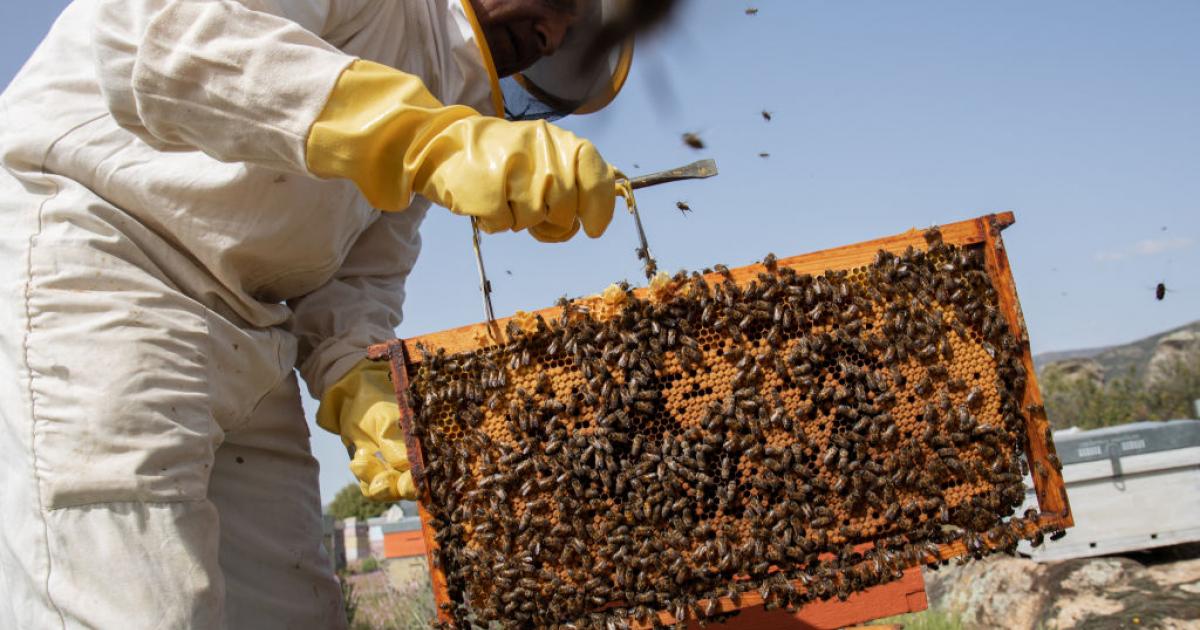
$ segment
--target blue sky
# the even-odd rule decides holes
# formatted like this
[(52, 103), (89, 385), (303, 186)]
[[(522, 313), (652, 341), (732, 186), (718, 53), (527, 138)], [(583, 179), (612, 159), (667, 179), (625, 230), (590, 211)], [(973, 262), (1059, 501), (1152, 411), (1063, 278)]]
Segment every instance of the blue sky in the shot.
[[(1034, 352), (1122, 343), (1200, 318), (1200, 3), (1190, 0), (1142, 2), (1091, 0), (980, 2), (917, 0), (905, 1), (691, 0), (669, 29), (640, 45), (632, 77), (618, 102), (600, 114), (563, 123), (593, 141), (610, 161), (634, 175), (713, 156), (722, 168), (719, 178), (646, 190), (638, 196), (651, 246), (666, 269), (748, 264), (768, 252), (791, 255), (1010, 209), (1019, 221), (1005, 234)], [(499, 315), (551, 304), (558, 296), (592, 294), (620, 278), (639, 279), (632, 222), (620, 212), (605, 237), (559, 245), (540, 245), (524, 234), (487, 237), (484, 244)], [(480, 321), (482, 315), (466, 220), (434, 211), (424, 228), (425, 250), (410, 281), (405, 321), (396, 334), (406, 337)], [(47, 0), (0, 5), (0, 82), (7, 85), (66, 2)], [(323, 465), (323, 496), (351, 480), (338, 439), (314, 428), (314, 448)], [(698, 131), (709, 148), (694, 152), (679, 141), (683, 131)], [(676, 200), (686, 200), (695, 211), (686, 218), (674, 209)], [(1160, 303), (1152, 295), (1159, 281), (1171, 290)]]

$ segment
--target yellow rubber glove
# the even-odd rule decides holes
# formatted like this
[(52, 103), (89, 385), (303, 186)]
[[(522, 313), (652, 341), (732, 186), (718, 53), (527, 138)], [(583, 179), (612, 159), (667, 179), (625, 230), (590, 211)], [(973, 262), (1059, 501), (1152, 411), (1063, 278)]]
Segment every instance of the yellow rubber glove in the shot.
[(399, 409), (393, 388), (388, 376), (389, 364), (363, 360), (324, 393), (317, 415), (317, 422), (320, 427), (340, 435), (344, 444), (352, 451), (350, 470), (360, 482), (360, 488), (364, 496), (377, 501), (416, 500), (417, 493), (412, 477), (404, 443), (404, 435), (399, 423)]
[(611, 221), (615, 200), (615, 172), (591, 143), (546, 122), (512, 122), (482, 115), (466, 106), (442, 106), (417, 77), (370, 61), (358, 60), (343, 72), (307, 139), (307, 162), (310, 172), (322, 177), (351, 179), (377, 209), (397, 212), (407, 207), (414, 191), (458, 214), (476, 217), (485, 232), (528, 229), (534, 237), (547, 242), (566, 241), (581, 228), (592, 238), (600, 236)]

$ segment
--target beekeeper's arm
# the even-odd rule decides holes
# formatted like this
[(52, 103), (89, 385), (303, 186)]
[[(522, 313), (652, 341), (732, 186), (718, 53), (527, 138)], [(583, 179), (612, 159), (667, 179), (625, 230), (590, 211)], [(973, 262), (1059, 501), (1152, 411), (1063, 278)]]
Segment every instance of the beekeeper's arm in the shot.
[[(594, 238), (607, 227), (615, 199), (614, 172), (590, 143), (545, 122), (511, 122), (483, 115), (466, 106), (442, 106), (418, 77), (344, 54), (316, 33), (337, 32), (340, 21), (360, 18), (358, 13), (379, 5), (357, 0), (103, 0), (97, 6), (94, 44), (102, 91), (117, 122), (157, 148), (198, 149), (224, 162), (249, 162), (296, 173), (353, 180), (373, 206), (385, 211), (402, 211), (417, 193), (457, 213), (479, 217), (481, 227), (489, 232), (527, 229), (540, 240), (565, 241), (581, 227)], [(415, 46), (429, 38), (412, 36)], [(396, 37), (407, 37), (398, 23)]]
[[(611, 218), (615, 192), (613, 172), (590, 144), (545, 123), (515, 123), (484, 117), (466, 107), (443, 107), (416, 81), (387, 67), (359, 60), (342, 75), (309, 138), (309, 161), (313, 171), (325, 176), (341, 176), (354, 180), (373, 205), (386, 211), (410, 202), (414, 190), (457, 212), (476, 216), (484, 230), (527, 229), (540, 240), (568, 240), (581, 226), (592, 237), (602, 233)], [(398, 422), (399, 411), (385, 365), (361, 359), (323, 393), (317, 420), (322, 427), (340, 434), (352, 453), (351, 467), (365, 495), (376, 500), (414, 499), (416, 495)], [(331, 307), (355, 298), (338, 278), (334, 285), (321, 289), (323, 296), (304, 299), (329, 301)], [(377, 342), (389, 338), (399, 319), (399, 303), (391, 327), (364, 323), (355, 334), (371, 331), (362, 341)], [(353, 276), (359, 286), (378, 287), (386, 276), (386, 268), (376, 269), (376, 278), (368, 282), (361, 271)], [(388, 251), (378, 251), (367, 260), (388, 259)], [(363, 355), (359, 352), (336, 359), (343, 362)], [(360, 241), (355, 249), (371, 246)], [(341, 365), (325, 373), (339, 373)]]
[(339, 271), (326, 285), (303, 297), (289, 302), (293, 310), (291, 328), (299, 340), (299, 369), (313, 396), (322, 400), (317, 417), (318, 425), (340, 436), (351, 453), (350, 469), (359, 480), (363, 495), (379, 500), (412, 499), (416, 496), (398, 423), (399, 409), (387, 373), (388, 363), (375, 363), (364, 360), (366, 347), (395, 337), (404, 298), (404, 282), (415, 261), (420, 245), (418, 214), (424, 214), (429, 202), (419, 199), (404, 213), (383, 213), (357, 240)]
[(368, 5), (367, 0), (100, 0), (96, 3), (92, 44), (102, 93), (115, 120), (147, 143), (162, 150), (199, 150), (224, 162), (247, 162), (298, 174), (308, 174), (305, 156), (307, 135), (340, 75), (355, 60), (323, 39)]

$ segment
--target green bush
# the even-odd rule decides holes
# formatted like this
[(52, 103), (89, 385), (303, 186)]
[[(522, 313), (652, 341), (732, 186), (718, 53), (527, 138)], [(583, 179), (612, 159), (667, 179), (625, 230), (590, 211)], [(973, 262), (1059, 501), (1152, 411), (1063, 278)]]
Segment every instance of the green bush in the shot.
[(1162, 420), (1195, 417), (1193, 401), (1200, 397), (1200, 353), (1193, 353), (1164, 366), (1152, 383), (1147, 384), (1131, 369), (1128, 373), (1100, 384), (1088, 380), (1074, 379), (1050, 370), (1040, 383), (1048, 416), (1054, 428), (1078, 427), (1084, 429), (1098, 428), (1145, 420)]
[(361, 520), (378, 516), (382, 514), (390, 507), (390, 503), (372, 501), (363, 496), (358, 483), (351, 483), (340, 489), (326, 509), (327, 513), (338, 519), (354, 517)]
[(377, 571), (380, 567), (379, 562), (374, 556), (369, 556), (361, 562), (360, 573), (369, 573)]

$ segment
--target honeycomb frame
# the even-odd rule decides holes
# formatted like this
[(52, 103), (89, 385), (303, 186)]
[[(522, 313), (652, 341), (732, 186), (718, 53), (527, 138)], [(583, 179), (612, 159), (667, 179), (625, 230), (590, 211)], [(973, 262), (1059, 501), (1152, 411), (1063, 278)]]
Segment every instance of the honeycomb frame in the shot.
[[(1072, 526), (1070, 510), (1049, 438), (1049, 426), (1042, 409), (1024, 324), (999, 230), (1013, 223), (1012, 214), (993, 215), (940, 227), (941, 238), (948, 245), (971, 248), (983, 257), (983, 266), (995, 290), (999, 308), (1017, 345), (1027, 376), (1022, 397), (1025, 438), (1025, 457), (1031, 469), (1039, 471), (1032, 478), (1041, 511), (1030, 525), (1031, 531), (1057, 531)], [(413, 408), (409, 394), (410, 380), (424, 359), (423, 346), (443, 349), (449, 353), (475, 350), (489, 328), (483, 323), (454, 330), (376, 346), (371, 349), (371, 358), (390, 359), (415, 478), (425, 495), (421, 504), (421, 515), (440, 620), (448, 623), (451, 618), (445, 605), (451, 602), (446, 579), (438, 560), (434, 528), (425, 505), (429, 498), (423, 472), (426, 465), (421, 442), (413, 432)], [(778, 267), (813, 274), (853, 272), (871, 263), (880, 250), (899, 255), (910, 247), (920, 250), (928, 247), (925, 233), (913, 230), (905, 234), (777, 261)], [(757, 593), (749, 590), (735, 601), (727, 597), (718, 598), (712, 609), (721, 614), (760, 604), (765, 600)], [(937, 554), (914, 560), (912, 564), (949, 559), (970, 553), (965, 544), (957, 542), (940, 547)], [(748, 283), (767, 269), (762, 265), (753, 265), (728, 271), (728, 277), (741, 286)], [(561, 316), (561, 308), (550, 308), (533, 314), (549, 322)], [(675, 622), (674, 613), (663, 611), (658, 613), (660, 622)], [(719, 272), (704, 277), (713, 285), (725, 280)], [(702, 401), (720, 397), (713, 392), (699, 392)], [(669, 402), (686, 405), (686, 400), (675, 396)], [(537, 387), (535, 378), (523, 384), (531, 389)], [(510, 322), (510, 318), (498, 321), (503, 330)], [(554, 365), (552, 369), (562, 369), (568, 366)], [(593, 300), (593, 304), (603, 307), (601, 301)], [(982, 366), (986, 359), (975, 357)], [(646, 289), (634, 293), (645, 296)]]

